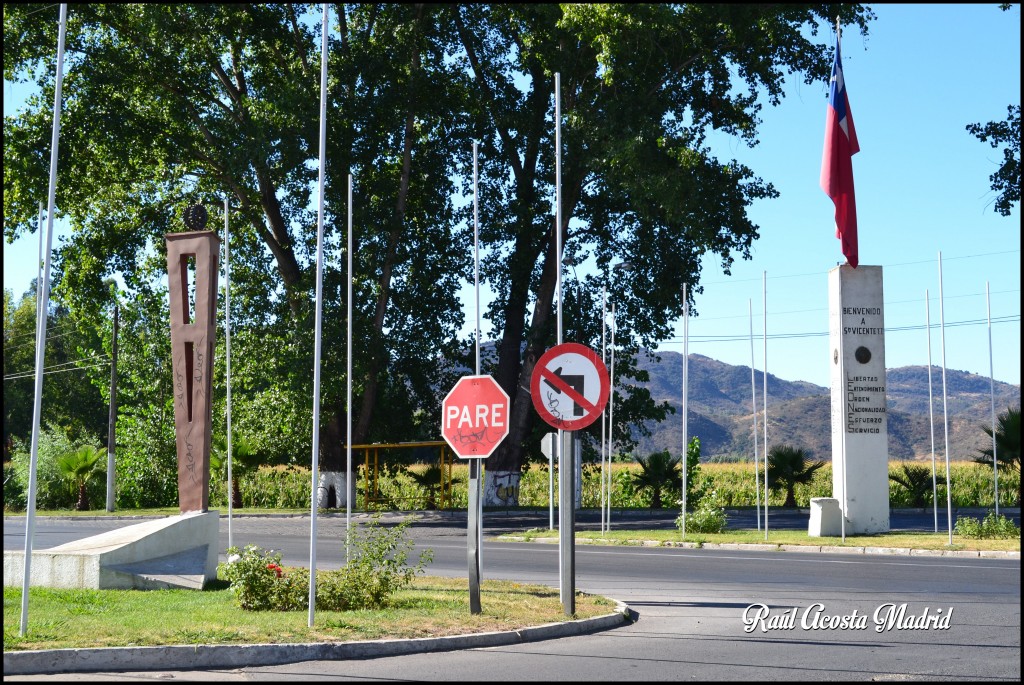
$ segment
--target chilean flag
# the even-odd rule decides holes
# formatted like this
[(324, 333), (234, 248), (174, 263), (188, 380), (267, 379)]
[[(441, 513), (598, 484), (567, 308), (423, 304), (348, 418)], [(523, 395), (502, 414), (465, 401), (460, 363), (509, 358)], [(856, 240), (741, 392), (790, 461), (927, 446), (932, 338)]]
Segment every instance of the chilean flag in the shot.
[(858, 152), (859, 148), (845, 85), (841, 60), (839, 39), (837, 35), (836, 51), (832, 71), (830, 93), (827, 111), (824, 146), (820, 180), (820, 186), (829, 196), (835, 204), (836, 237), (841, 240), (841, 248), (849, 264), (855, 269), (858, 265), (857, 223), (852, 166), (852, 155)]

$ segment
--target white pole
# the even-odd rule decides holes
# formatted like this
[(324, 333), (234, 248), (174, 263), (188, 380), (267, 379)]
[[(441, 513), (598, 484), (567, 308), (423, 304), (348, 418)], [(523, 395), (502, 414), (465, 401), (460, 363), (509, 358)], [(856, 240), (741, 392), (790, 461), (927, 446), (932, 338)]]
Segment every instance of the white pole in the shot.
[(44, 245), (45, 237), (43, 228), (45, 205), (44, 201), (40, 201), (37, 228), (39, 237), (37, 269), (36, 294), (37, 316), (36, 330), (38, 335), (39, 320), (42, 310), (42, 286), (44, 255)]
[(765, 415), (763, 425), (763, 454), (766, 470), (764, 484), (764, 511), (763, 509), (765, 540), (768, 541), (768, 497), (769, 493), (767, 473), (768, 443), (768, 430), (767, 426), (768, 420), (767, 406), (768, 388), (767, 355), (767, 316), (766, 293), (766, 271), (764, 271), (762, 283), (763, 287), (763, 359), (764, 363), (763, 376), (763, 404)]
[(473, 195), (474, 227), (474, 277), (475, 299), (475, 375), (480, 375), (480, 305), (479, 282), (479, 230), (478, 207), (478, 141), (473, 141)]
[(689, 311), (687, 295), (687, 284), (683, 283), (683, 365), (682, 382), (683, 380), (681, 409), (682, 417), (682, 439), (683, 443), (682, 462), (682, 488), (681, 511), (681, 537), (685, 540), (686, 524), (687, 487), (688, 447), (689, 440), (688, 431), (688, 315)]
[(755, 469), (755, 491), (756, 507), (757, 529), (761, 531), (760, 478), (759, 480), (758, 440), (755, 369), (753, 335), (752, 312), (752, 300), (748, 298), (748, 309), (749, 331), (751, 358), (751, 376), (752, 398), (753, 428), (754, 461)]
[[(555, 228), (556, 240), (556, 291), (558, 304), (556, 320), (557, 326), (557, 344), (562, 344), (563, 327), (562, 312), (562, 244), (561, 227), (562, 223), (561, 192), (561, 180), (560, 103), (560, 73), (556, 72), (554, 76), (555, 82), (555, 143), (556, 163), (555, 198), (556, 224)], [(561, 429), (559, 431), (559, 459), (561, 459)], [(558, 465), (561, 469), (561, 460)]]
[[(605, 516), (606, 510), (606, 457), (608, 456), (605, 448), (606, 424), (607, 412), (602, 411), (601, 435), (601, 446), (600, 453), (601, 457), (600, 484), (601, 530), (604, 535), (606, 524), (606, 520)], [(602, 363), (606, 363), (606, 316), (607, 298), (606, 287), (602, 286)], [(607, 468), (610, 470), (610, 463)], [(610, 500), (610, 491), (608, 495)]]
[(999, 500), (997, 458), (996, 429), (996, 419), (994, 403), (994, 381), (991, 316), (989, 282), (986, 280), (986, 300), (988, 327), (988, 335), (990, 366), (990, 391), (992, 438), (995, 513), (998, 518), (999, 515)]
[(229, 200), (224, 198), (224, 244), (225, 304), (226, 388), (227, 455), (228, 523), (228, 547), (233, 547), (233, 534), (232, 521), (233, 513), (232, 462), (233, 458), (232, 441), (231, 398), (231, 371), (230, 322), (230, 259), (229, 236)]
[(555, 530), (554, 519), (554, 465), (553, 456), (556, 448), (552, 445), (548, 455), (549, 477), (549, 530)]
[(60, 127), (60, 117), (62, 105), (63, 64), (66, 27), (67, 3), (61, 3), (59, 14), (59, 29), (51, 146), (50, 171), (48, 190), (46, 247), (44, 252), (43, 287), (37, 291), (41, 293), (36, 342), (35, 367), (35, 389), (27, 508), (20, 630), (19, 635), (24, 637), (27, 632), (29, 591), (34, 530), (38, 450), (47, 321), (46, 313), (48, 308), (50, 268)]
[(941, 250), (938, 254), (940, 301), (940, 322), (942, 362), (943, 410), (945, 445), (946, 477), (947, 503), (948, 544), (952, 545), (952, 531), (953, 527), (952, 518), (951, 495), (952, 485), (950, 477), (949, 442), (948, 416), (946, 374), (946, 362), (944, 328), (944, 306), (942, 273)]
[[(479, 227), (478, 204), (478, 142), (474, 140), (473, 145), (474, 221), (474, 277), (475, 301), (475, 375), (479, 376), (481, 372), (480, 357), (480, 299), (479, 276)], [(478, 580), (482, 581), (483, 515), (483, 497), (481, 491), (484, 462), (478, 459), (477, 471), (479, 476), (476, 480), (478, 491), (476, 499), (478, 507), (477, 523), (478, 527), (477, 536), (478, 543), (477, 548)]]
[(351, 172), (348, 176), (347, 201), (348, 208), (347, 267), (347, 323), (346, 382), (346, 564), (349, 560), (351, 542), (350, 538), (352, 505), (352, 500), (356, 490), (353, 480), (352, 459), (352, 382), (353, 294), (353, 180)]
[(322, 310), (323, 299), (322, 292), (324, 200), (326, 141), (326, 118), (328, 35), (328, 5), (324, 2), (322, 11), (321, 82), (319, 163), (319, 194), (318, 207), (316, 296), (315, 319), (315, 352), (314, 356), (312, 450), (311, 526), (310, 539), (310, 565), (308, 626), (313, 628), (316, 600), (316, 551), (317, 529), (317, 502), (319, 469), (318, 457), (319, 441), (321, 332)]
[[(554, 73), (555, 88), (554, 100), (555, 108), (555, 155), (556, 159), (555, 200), (555, 207), (556, 223), (555, 228), (556, 250), (556, 291), (557, 299), (556, 322), (556, 340), (558, 345), (562, 344), (563, 327), (562, 314), (562, 251), (561, 228), (561, 173), (560, 110), (560, 73)], [(560, 481), (573, 469), (565, 469), (563, 461), (563, 431), (559, 428), (556, 433), (556, 450)], [(564, 558), (562, 540), (563, 534), (559, 533), (559, 587), (564, 591), (562, 572)], [(563, 596), (559, 598), (564, 606), (568, 598)], [(559, 501), (560, 511), (564, 503)]]
[(932, 375), (931, 339), (930, 330), (930, 309), (929, 292), (926, 288), (926, 327), (928, 339), (927, 343), (928, 363), (929, 412), (931, 447), (933, 492), (934, 533), (938, 533), (938, 517), (936, 464), (935, 461), (935, 446), (933, 400)]
[[(609, 494), (611, 487), (611, 465), (614, 453), (614, 423), (615, 365), (615, 346), (616, 318), (616, 306), (613, 301), (611, 308), (610, 345), (610, 385), (609, 408), (608, 448), (609, 470)], [(606, 518), (606, 529), (610, 531), (610, 498), (609, 496), (608, 511)]]
[[(846, 538), (846, 522), (848, 515), (848, 501), (847, 494), (848, 490), (847, 469), (848, 454), (847, 449), (847, 423), (844, 417), (840, 432), (840, 452), (842, 463), (842, 475), (841, 479), (842, 485), (841, 516), (841, 539), (845, 544)], [(845, 370), (845, 353), (839, 355), (839, 374), (841, 387), (845, 386), (847, 376)], [(841, 308), (843, 300), (843, 275), (840, 267), (837, 281), (838, 293), (838, 300)], [(842, 315), (840, 311), (840, 336), (842, 335)], [(841, 336), (839, 346), (845, 348)], [(845, 389), (840, 391), (845, 394)], [(835, 480), (835, 473), (832, 478)]]

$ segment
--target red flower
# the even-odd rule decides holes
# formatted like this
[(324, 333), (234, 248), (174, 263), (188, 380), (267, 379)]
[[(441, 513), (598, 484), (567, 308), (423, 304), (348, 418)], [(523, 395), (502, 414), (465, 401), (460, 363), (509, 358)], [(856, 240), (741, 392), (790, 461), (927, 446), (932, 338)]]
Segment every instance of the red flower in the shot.
[(267, 563), (267, 569), (275, 572), (277, 578), (282, 578), (282, 568), (274, 563)]

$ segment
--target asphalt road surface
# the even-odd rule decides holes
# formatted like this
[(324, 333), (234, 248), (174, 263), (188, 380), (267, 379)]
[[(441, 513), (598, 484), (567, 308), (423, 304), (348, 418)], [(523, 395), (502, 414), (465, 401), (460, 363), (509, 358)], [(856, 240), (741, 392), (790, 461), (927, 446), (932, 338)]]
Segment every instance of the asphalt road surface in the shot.
[[(576, 547), (576, 589), (625, 601), (638, 615), (634, 624), (596, 634), (504, 647), (359, 660), (308, 662), (220, 671), (144, 671), (129, 673), (65, 674), (59, 680), (425, 680), (608, 681), (663, 680), (1020, 680), (1020, 559), (1002, 559), (787, 552), (760, 552), (580, 545)], [(551, 544), (498, 542), (488, 537), (483, 546), (484, 576), (558, 587), (558, 548)], [(426, 514), (409, 527), (417, 546), (435, 551), (427, 573), (466, 578), (465, 513)], [(231, 528), (235, 545), (254, 544), (281, 551), (287, 564), (309, 564), (309, 517), (234, 517)], [(37, 550), (132, 522), (128, 520), (71, 521), (38, 519), (34, 546)], [(343, 563), (346, 517), (318, 517), (317, 565), (326, 569)], [(487, 512), (484, 517), (485, 535), (548, 525), (547, 512), (525, 515)], [(893, 529), (932, 529), (935, 520), (930, 512), (893, 515)], [(613, 517), (613, 527), (671, 525), (672, 514)], [(5, 520), (5, 549), (23, 549), (24, 518)], [(806, 527), (806, 515), (779, 512), (768, 519), (771, 527)], [(597, 527), (595, 513), (580, 514), (580, 528)], [(227, 519), (221, 519), (221, 542), (227, 544)], [(55, 679), (38, 675), (5, 680)], [(354, 524), (366, 519), (354, 514)]]

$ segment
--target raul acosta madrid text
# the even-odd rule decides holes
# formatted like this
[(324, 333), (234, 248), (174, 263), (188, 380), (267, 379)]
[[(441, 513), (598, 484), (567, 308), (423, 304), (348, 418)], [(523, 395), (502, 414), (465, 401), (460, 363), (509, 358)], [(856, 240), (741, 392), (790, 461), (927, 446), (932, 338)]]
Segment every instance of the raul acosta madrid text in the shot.
[(778, 630), (793, 630), (798, 627), (804, 630), (867, 630), (870, 624), (879, 633), (895, 630), (949, 630), (953, 607), (945, 609), (938, 608), (933, 611), (927, 606), (922, 611), (910, 610), (907, 604), (884, 603), (879, 606), (870, 615), (854, 609), (850, 614), (832, 614), (827, 612), (823, 603), (817, 602), (802, 610), (797, 607), (774, 613), (764, 604), (750, 604), (743, 612), (744, 632), (751, 633), (757, 631), (765, 633)]

